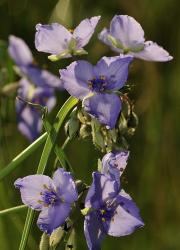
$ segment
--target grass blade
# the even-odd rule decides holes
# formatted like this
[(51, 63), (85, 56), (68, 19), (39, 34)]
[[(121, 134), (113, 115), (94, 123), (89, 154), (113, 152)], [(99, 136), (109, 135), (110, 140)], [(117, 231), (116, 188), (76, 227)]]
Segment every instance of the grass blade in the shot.
[(41, 136), (31, 144), (17, 156), (5, 167), (0, 171), (0, 181), (8, 175), (14, 170), (18, 167), (19, 167), (21, 162), (24, 160), (30, 155), (45, 141), (47, 137), (47, 133), (45, 133)]

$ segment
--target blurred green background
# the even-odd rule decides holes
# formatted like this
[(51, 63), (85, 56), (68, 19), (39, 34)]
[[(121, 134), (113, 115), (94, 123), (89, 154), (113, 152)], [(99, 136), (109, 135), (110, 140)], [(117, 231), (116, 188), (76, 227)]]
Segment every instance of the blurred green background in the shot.
[[(1, 21), (0, 36), (1, 40), (7, 41), (9, 34), (13, 34), (24, 39), (33, 51), (36, 61), (58, 75), (58, 69), (67, 65), (71, 62), (67, 60), (56, 63), (49, 62), (46, 54), (39, 53), (35, 50), (34, 43), (35, 25), (40, 22), (44, 24), (53, 21), (60, 22), (71, 28), (75, 27), (83, 18), (101, 14), (102, 18), (96, 30), (96, 34), (86, 48), (89, 52), (87, 59), (94, 63), (103, 55), (112, 55), (111, 51), (97, 40), (97, 34), (104, 26), (108, 26), (109, 22), (115, 14), (126, 14), (134, 17), (144, 28), (147, 39), (154, 41), (166, 48), (175, 59), (169, 63), (152, 63), (138, 60), (134, 62), (130, 70), (129, 81), (136, 85), (132, 94), (135, 104), (135, 109), (139, 117), (139, 127), (130, 142), (130, 159), (125, 174), (128, 183), (124, 182), (123, 188), (130, 193), (140, 208), (142, 216), (146, 224), (144, 228), (129, 236), (119, 238), (107, 237), (103, 243), (103, 250), (180, 250), (180, 170), (179, 166), (180, 158), (180, 69), (180, 28), (179, 11), (180, 7), (179, 0), (112, 0), (108, 1), (102, 0), (91, 1), (73, 0), (0, 0), (0, 17)], [(10, 98), (0, 97), (0, 168), (4, 167), (14, 157), (24, 149), (29, 143), (17, 130), (14, 102), (15, 98), (13, 94)], [(76, 140), (67, 147), (66, 151), (72, 164), (76, 170), (76, 177), (81, 178), (90, 184), (91, 180), (90, 172), (96, 168), (97, 159), (101, 155), (88, 140), (83, 141)], [(21, 204), (19, 192), (13, 186), (14, 181), (19, 177), (35, 173), (42, 149), (40, 148), (30, 157), (13, 173), (0, 184), (0, 210), (16, 205)], [(26, 211), (0, 217), (0, 250), (17, 250), (23, 228)], [(0, 85), (17, 80), (10, 67), (10, 61), (0, 52)], [(34, 223), (27, 249), (37, 250), (41, 233)], [(79, 226), (78, 235), (78, 249), (87, 249), (82, 232), (83, 228)], [(67, 99), (67, 92), (57, 93), (60, 105)], [(64, 137), (63, 132), (59, 141), (63, 143)]]

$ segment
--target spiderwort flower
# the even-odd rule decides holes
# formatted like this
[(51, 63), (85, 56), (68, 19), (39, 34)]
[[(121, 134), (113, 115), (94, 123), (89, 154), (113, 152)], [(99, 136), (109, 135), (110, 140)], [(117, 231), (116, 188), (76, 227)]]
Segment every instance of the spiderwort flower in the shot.
[(128, 194), (124, 190), (120, 189), (118, 183), (114, 180), (98, 172), (93, 172), (93, 182), (88, 192), (85, 202), (85, 209), (81, 211), (85, 214), (84, 231), (88, 247), (91, 250), (99, 250), (101, 249), (100, 245), (105, 235), (109, 235), (118, 237), (128, 235), (134, 232), (134, 230), (143, 226), (145, 226), (139, 214), (139, 210), (136, 205)]
[(10, 36), (9, 37), (9, 44), (8, 51), (10, 56), (14, 61), (18, 67), (22, 76), (23, 77), (27, 78), (29, 81), (38, 86), (55, 88), (60, 89), (62, 89), (62, 84), (60, 79), (56, 76), (52, 74), (48, 71), (40, 68), (36, 65), (34, 64), (33, 59), (32, 53), (27, 45), (22, 39), (12, 35)]
[(127, 151), (115, 151), (113, 152), (108, 153), (103, 157), (102, 162), (102, 168), (101, 172), (105, 175), (113, 179), (115, 179), (120, 185), (120, 177), (124, 171), (126, 167), (128, 158), (129, 156), (129, 152)]
[(87, 54), (87, 53), (83, 48), (89, 41), (94, 32), (95, 29), (98, 22), (100, 18), (100, 16), (96, 16), (89, 19), (85, 19), (76, 27), (74, 31), (70, 31), (60, 24), (56, 23), (51, 23), (53, 24), (47, 25), (37, 24), (36, 26), (35, 45), (37, 50), (51, 54), (48, 58), (53, 61), (60, 60), (58, 59), (71, 57), (73, 55), (78, 55)]
[(72, 204), (78, 199), (78, 195), (74, 181), (70, 173), (65, 171), (61, 168), (58, 168), (55, 172), (52, 179), (45, 175), (37, 175), (39, 174), (27, 176), (21, 179), (17, 179), (15, 183), (15, 187), (20, 189), (22, 202), (34, 210), (41, 211), (37, 223), (38, 227), (47, 234), (51, 234), (53, 231), (55, 229), (63, 224), (70, 213)]
[[(20, 80), (19, 85), (18, 95), (22, 97), (24, 100), (42, 105), (43, 106), (47, 106), (50, 112), (55, 105), (56, 101), (54, 94), (54, 89), (62, 89), (61, 80), (46, 70), (42, 70), (37, 66), (33, 64), (33, 57), (31, 52), (26, 44), (23, 40), (19, 38), (14, 36), (9, 36), (9, 46), (8, 50), (10, 55), (17, 65), (21, 75), (22, 75), (22, 79)], [(16, 100), (16, 108), (18, 123), (18, 127), (22, 134), (26, 136), (31, 142), (38, 137), (42, 128), (42, 124), (41, 117), (40, 113), (34, 108), (27, 105), (21, 101)]]
[(99, 122), (105, 125), (110, 129), (114, 128), (119, 114), (121, 109), (121, 102), (120, 97), (113, 92), (123, 87), (127, 79), (128, 73), (128, 67), (133, 58), (130, 56), (125, 56), (123, 55), (115, 57), (104, 57), (98, 61), (98, 63), (94, 66), (87, 61), (81, 60), (71, 63), (66, 69), (60, 70), (60, 73), (64, 88), (72, 95), (82, 100), (85, 111), (91, 115), (99, 120)]
[[(24, 135), (31, 141), (35, 140), (39, 135), (41, 131), (42, 127), (42, 123), (41, 114), (36, 108), (20, 100), (16, 100), (16, 110), (17, 114), (18, 128), (21, 132)], [(24, 100), (29, 101), (29, 102), (39, 104), (43, 106), (47, 106), (49, 111), (51, 111), (55, 105), (56, 101), (55, 97), (54, 96), (54, 90), (53, 88), (36, 86), (30, 83), (26, 78), (22, 78), (19, 83), (18, 95)]]
[(110, 24), (110, 29), (104, 28), (99, 35), (99, 39), (106, 44), (110, 46), (112, 50), (118, 53), (130, 54), (135, 57), (138, 58), (149, 61), (163, 61), (161, 62), (172, 60), (173, 57), (169, 55), (169, 53), (161, 47), (155, 43), (151, 41), (145, 41), (144, 36), (144, 32), (140, 24), (132, 17), (125, 15), (115, 15)]

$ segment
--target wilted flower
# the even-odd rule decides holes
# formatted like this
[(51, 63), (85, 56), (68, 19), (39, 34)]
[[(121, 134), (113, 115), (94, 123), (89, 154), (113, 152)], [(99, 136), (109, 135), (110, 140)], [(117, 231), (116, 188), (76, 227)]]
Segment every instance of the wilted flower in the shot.
[(85, 19), (74, 29), (76, 30), (71, 31), (67, 29), (63, 26), (61, 24), (55, 23), (48, 25), (37, 24), (36, 26), (35, 45), (37, 50), (51, 54), (48, 58), (53, 61), (63, 58), (67, 58), (72, 56), (73, 55), (78, 55), (87, 54), (87, 53), (83, 48), (89, 41), (94, 32), (96, 26), (100, 18), (100, 16), (96, 16), (89, 19)]
[(121, 101), (119, 96), (114, 92), (116, 91), (124, 86), (128, 76), (128, 67), (130, 62), (132, 61), (133, 57), (129, 56), (125, 56), (121, 56), (113, 57), (104, 57), (94, 66), (89, 63), (89, 62), (82, 60), (71, 63), (66, 69), (60, 70), (60, 73), (64, 88), (72, 95), (82, 100), (84, 108), (88, 113), (99, 120), (99, 122), (105, 125), (110, 129), (114, 128), (121, 109)]
[(155, 43), (151, 41), (145, 41), (144, 36), (144, 32), (140, 24), (132, 17), (125, 15), (115, 15), (110, 24), (110, 28), (108, 29), (104, 28), (99, 35), (99, 39), (111, 47), (112, 50), (118, 53), (130, 54), (135, 57), (149, 61), (167, 61), (172, 60), (173, 57), (169, 55), (169, 53), (161, 47)]
[(93, 182), (88, 192), (85, 202), (85, 209), (81, 212), (85, 214), (84, 231), (88, 247), (91, 250), (99, 250), (101, 249), (100, 245), (105, 235), (109, 235), (118, 237), (128, 235), (134, 232), (134, 230), (143, 226), (145, 226), (139, 214), (139, 210), (136, 205), (128, 194), (124, 190), (120, 189), (118, 183), (114, 180), (98, 172), (93, 172)]
[[(22, 77), (19, 83), (18, 95), (25, 100), (31, 102), (42, 105), (43, 106), (47, 106), (50, 112), (55, 105), (56, 101), (54, 94), (54, 89), (62, 89), (61, 80), (46, 70), (42, 70), (37, 66), (33, 64), (33, 59), (32, 54), (28, 47), (23, 40), (19, 38), (14, 36), (9, 36), (9, 46), (8, 50), (10, 55), (17, 65), (19, 70)], [(31, 107), (22, 102), (17, 100), (16, 102), (16, 106), (18, 121), (18, 128), (28, 139), (32, 141), (38, 137), (42, 128), (41, 114), (33, 107)]]
[(115, 151), (113, 152), (108, 153), (103, 157), (102, 162), (102, 168), (101, 172), (105, 175), (113, 179), (115, 179), (120, 185), (120, 177), (124, 171), (126, 167), (128, 158), (129, 156), (129, 152), (127, 151)]
[(58, 168), (54, 174), (52, 179), (45, 175), (37, 175), (39, 174), (27, 176), (21, 179), (17, 179), (15, 183), (15, 187), (20, 189), (22, 202), (34, 210), (41, 211), (37, 223), (38, 227), (47, 234), (51, 234), (53, 231), (55, 229), (63, 224), (70, 213), (72, 204), (78, 199), (78, 195), (74, 181), (70, 173), (65, 171), (61, 168)]

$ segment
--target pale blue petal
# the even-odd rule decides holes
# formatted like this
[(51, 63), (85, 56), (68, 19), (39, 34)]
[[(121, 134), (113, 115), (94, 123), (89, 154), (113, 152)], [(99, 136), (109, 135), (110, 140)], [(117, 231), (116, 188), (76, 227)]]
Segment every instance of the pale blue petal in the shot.
[(106, 89), (111, 90), (117, 90), (123, 87), (128, 77), (128, 71), (129, 65), (133, 59), (133, 57), (132, 56), (120, 55), (121, 56), (111, 57), (103, 57), (97, 64), (94, 68), (95, 75), (100, 76), (100, 75), (105, 76), (107, 80), (107, 84)]
[(146, 43), (145, 41), (145, 46), (143, 50), (139, 52), (135, 53), (131, 53), (134, 57), (149, 61), (165, 62), (168, 61), (172, 60), (173, 58), (167, 51), (160, 46), (155, 43), (151, 41), (147, 41)]
[(98, 209), (99, 208), (109, 199), (115, 197), (118, 193), (118, 186), (116, 182), (116, 181), (113, 180), (102, 174), (98, 172), (93, 172), (93, 182), (88, 191), (85, 202), (85, 207), (94, 208)]
[(62, 82), (59, 77), (58, 77), (46, 70), (40, 69), (39, 67), (30, 65), (32, 66), (25, 67), (21, 67), (22, 72), (26, 75), (31, 82), (38, 86), (44, 87), (48, 87), (60, 89), (63, 89)]
[(78, 198), (78, 194), (77, 192), (75, 183), (72, 176), (69, 172), (64, 171), (62, 168), (58, 168), (54, 174), (53, 177), (53, 181), (56, 187), (57, 192), (63, 200), (67, 203), (71, 203), (77, 200)]
[(53, 23), (49, 25), (47, 25), (37, 24), (36, 27), (35, 44), (37, 50), (40, 51), (52, 54), (57, 55), (63, 52), (68, 49), (68, 44), (72, 37), (72, 34), (63, 26), (57, 23)]
[(14, 60), (17, 65), (27, 65), (32, 63), (33, 61), (33, 57), (31, 52), (29, 48), (25, 42), (22, 39), (12, 35), (10, 35), (9, 38), (9, 45), (8, 50), (9, 54), (13, 60)]
[(84, 46), (88, 43), (90, 39), (93, 34), (97, 24), (100, 18), (100, 16), (96, 16), (89, 19), (87, 18), (82, 21), (76, 28), (73, 33), (73, 37), (75, 38), (77, 42), (77, 46), (78, 48), (82, 48)]
[(115, 236), (121, 236), (128, 235), (134, 232), (135, 230), (144, 226), (144, 223), (141, 218), (139, 214), (139, 210), (135, 203), (134, 203), (129, 195), (123, 190), (122, 189), (118, 198), (117, 196), (117, 203), (119, 204), (116, 209), (114, 215), (111, 220), (108, 226), (108, 231), (106, 232), (110, 235)]
[(133, 17), (125, 15), (115, 15), (111, 22), (110, 27), (110, 34), (121, 42), (124, 47), (129, 48), (135, 47), (140, 44), (143, 44), (144, 42), (144, 32), (141, 26)]
[(83, 105), (86, 112), (87, 112), (98, 120), (101, 124), (105, 125), (109, 128), (112, 129), (115, 127), (119, 114), (121, 110), (121, 102), (120, 97), (119, 97), (115, 94), (108, 94), (102, 93), (104, 94), (95, 94), (94, 96), (87, 98), (83, 101)]
[(65, 203), (59, 203), (61, 204), (51, 206), (47, 208), (43, 209), (38, 218), (37, 224), (41, 231), (42, 230), (44, 232), (48, 234), (51, 234), (55, 229), (63, 224), (69, 215), (71, 210), (71, 208), (69, 204)]
[(93, 212), (91, 213), (85, 217), (84, 224), (84, 232), (87, 243), (89, 250), (101, 250), (101, 242), (103, 239), (105, 235), (103, 225), (102, 227), (102, 223), (99, 219), (96, 213), (97, 212)]
[(102, 173), (110, 177), (115, 179), (119, 184), (120, 186), (120, 177), (124, 171), (126, 167), (128, 158), (129, 156), (129, 152), (127, 151), (113, 151), (115, 152), (111, 152), (105, 155), (102, 160)]
[(93, 66), (89, 63), (87, 61), (79, 60), (81, 61), (77, 61), (70, 64), (66, 69), (60, 70), (61, 79), (63, 83), (63, 87), (68, 91), (70, 95), (74, 96), (80, 99), (82, 99), (90, 93), (90, 91), (88, 87), (88, 81), (92, 79), (94, 77), (93, 72)]
[(54, 186), (51, 178), (47, 176), (43, 175), (37, 175), (39, 174), (35, 175), (30, 175), (23, 178), (20, 178), (16, 180), (14, 184), (16, 188), (18, 188), (20, 189), (22, 202), (26, 205), (36, 210), (40, 210), (43, 208), (42, 200), (41, 193), (44, 189), (43, 185), (44, 186), (45, 185), (48, 187), (52, 187)]

